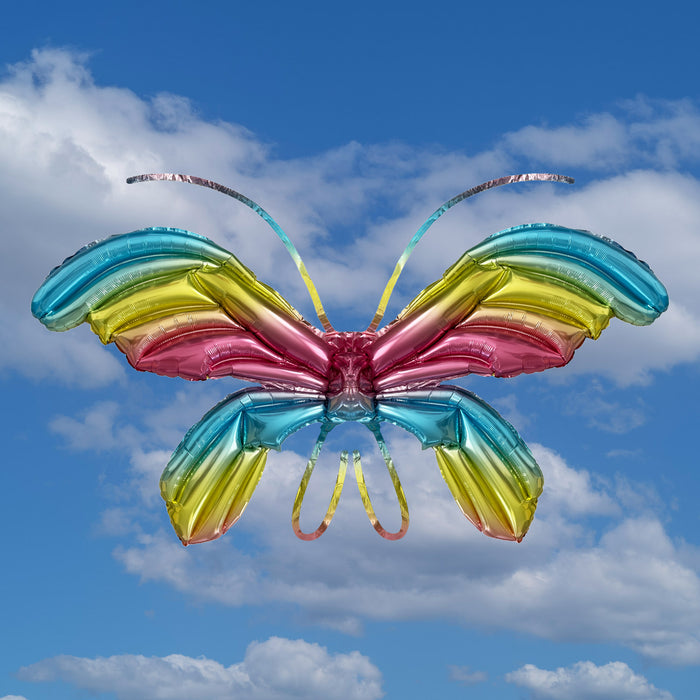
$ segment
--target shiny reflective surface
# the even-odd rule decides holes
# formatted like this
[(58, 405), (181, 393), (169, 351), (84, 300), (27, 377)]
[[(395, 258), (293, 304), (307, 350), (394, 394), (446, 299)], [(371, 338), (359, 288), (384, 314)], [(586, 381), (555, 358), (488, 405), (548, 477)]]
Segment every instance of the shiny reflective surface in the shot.
[(648, 266), (607, 238), (550, 224), (531, 224), (501, 231), (468, 251), (384, 328), (353, 333), (321, 332), (306, 322), (291, 305), (228, 252), (203, 237), (180, 229), (148, 228), (87, 246), (53, 270), (32, 301), (32, 313), (51, 330), (66, 330), (86, 321), (105, 344), (113, 341), (137, 370), (194, 380), (230, 376), (256, 383), (260, 386), (234, 394), (208, 412), (186, 435), (163, 472), (160, 488), (175, 530), (184, 544), (207, 541), (222, 535), (241, 515), (261, 477), (269, 449), (278, 449), (292, 432), (316, 422), (321, 432), (304, 474), (293, 509), (293, 528), (302, 539), (315, 539), (327, 528), (339, 502), (349, 455), (344, 456), (329, 508), (318, 529), (307, 535), (298, 527), (302, 499), (326, 435), (340, 422), (360, 421), (373, 433), (389, 471), (402, 512), (401, 530), (390, 534), (378, 522), (365, 485), (359, 453), (352, 458), (366, 514), (379, 534), (393, 540), (404, 535), (409, 525), (405, 496), (379, 426), (388, 421), (414, 434), (423, 446), (435, 449), (438, 466), (460, 509), (484, 534), (500, 539), (521, 540), (531, 523), (544, 479), (530, 452), (513, 427), (476, 396), (457, 387), (444, 387), (441, 382), (471, 373), (509, 377), (567, 364), (586, 337), (596, 339), (614, 316), (636, 325), (650, 324), (668, 305), (667, 293)]

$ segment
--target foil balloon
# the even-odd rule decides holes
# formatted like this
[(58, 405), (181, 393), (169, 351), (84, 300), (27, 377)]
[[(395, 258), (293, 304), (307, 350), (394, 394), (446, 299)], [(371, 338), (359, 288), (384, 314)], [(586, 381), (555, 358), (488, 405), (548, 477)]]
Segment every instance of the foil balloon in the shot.
[(530, 526), (543, 485), (543, 476), (529, 449), (512, 426), (473, 393), (441, 382), (470, 374), (510, 377), (566, 365), (585, 338), (597, 338), (613, 316), (636, 325), (648, 325), (668, 307), (667, 292), (646, 264), (614, 242), (585, 231), (545, 223), (527, 224), (499, 232), (469, 250), (436, 281), (421, 292), (392, 322), (379, 329), (392, 290), (412, 250), (429, 227), (452, 206), (485, 189), (528, 180), (574, 182), (562, 175), (524, 174), (492, 180), (452, 198), (433, 213), (419, 229), (399, 259), (368, 329), (360, 332), (337, 332), (331, 326), (316, 290), (293, 243), (264, 209), (240, 193), (208, 180), (181, 175), (151, 173), (127, 181), (168, 180), (202, 185), (236, 198), (268, 222), (290, 252), (309, 291), (323, 331), (309, 324), (278, 292), (263, 283), (232, 254), (201, 235), (173, 228), (148, 228), (89, 244), (52, 271), (32, 300), (32, 312), (49, 330), (64, 331), (87, 321), (103, 343), (115, 343), (136, 370), (193, 380), (230, 376), (257, 384), (225, 398), (189, 430), (166, 466), (159, 485), (175, 530), (184, 545), (217, 539), (239, 519), (260, 480), (270, 448), (278, 451), (288, 435), (315, 422), (321, 429), (299, 487), (292, 511), (293, 530), (301, 539), (315, 539), (327, 529), (340, 498), (349, 457), (344, 451), (328, 511), (316, 531), (303, 533), (298, 521), (305, 490), (327, 435), (340, 423), (357, 420), (372, 432), (385, 461), (400, 505), (402, 524), (397, 532), (386, 532), (377, 519), (366, 487), (358, 451), (351, 456), (362, 500), (373, 527), (386, 539), (399, 539), (408, 530), (407, 502), (380, 427), (389, 422), (414, 434), (424, 448), (434, 448), (439, 468), (462, 513), (481, 531), (494, 538), (521, 541)]

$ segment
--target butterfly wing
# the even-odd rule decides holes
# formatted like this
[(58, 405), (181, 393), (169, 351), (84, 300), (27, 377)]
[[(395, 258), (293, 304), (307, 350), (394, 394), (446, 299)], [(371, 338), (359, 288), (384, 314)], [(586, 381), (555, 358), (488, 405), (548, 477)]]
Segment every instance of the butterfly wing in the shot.
[(587, 232), (548, 224), (531, 224), (508, 229), (490, 237), (464, 254), (440, 279), (422, 291), (380, 335), (370, 351), (376, 390), (383, 391), (433, 385), (443, 380), (472, 373), (508, 377), (567, 364), (585, 338), (597, 338), (613, 316), (636, 325), (649, 324), (669, 306), (666, 290), (646, 264), (611, 240)]
[(320, 332), (307, 323), (276, 291), (261, 282), (230, 253), (204, 237), (181, 229), (151, 228), (117, 236), (86, 246), (51, 272), (32, 300), (32, 313), (51, 330), (64, 331), (86, 321), (105, 344), (113, 341), (137, 370), (195, 380), (221, 376), (232, 376), (276, 387), (316, 392), (325, 390), (330, 351)]
[(649, 324), (668, 307), (667, 292), (646, 264), (612, 241), (590, 233), (547, 224), (532, 224), (509, 229), (490, 237), (463, 255), (439, 280), (422, 291), (380, 335), (370, 349), (379, 416), (414, 433), (425, 447), (434, 447), (442, 474), (463, 513), (482, 531), (496, 538), (521, 540), (530, 525), (542, 487), (542, 475), (526, 445), (510, 425), (480, 399), (459, 388), (434, 387), (441, 381), (471, 373), (507, 377), (567, 364), (585, 338), (597, 338), (613, 316), (637, 325)]
[(161, 478), (161, 494), (166, 503), (172, 524), (183, 544), (206, 542), (221, 536), (239, 519), (261, 477), (269, 449), (278, 449), (288, 435), (305, 426), (322, 419), (324, 414), (324, 397), (290, 392), (272, 392), (256, 390), (243, 390), (230, 396), (213, 408), (189, 431), (173, 454)]
[(543, 477), (531, 453), (514, 428), (489, 406), (473, 394), (460, 388), (442, 386), (436, 389), (386, 393), (377, 396), (377, 413), (380, 420), (390, 422), (412, 432), (421, 442), (424, 448), (434, 447), (441, 473), (463, 513), (478, 529), (494, 538), (520, 541), (526, 533), (534, 516), (538, 497), (542, 491)]
[(231, 254), (200, 235), (177, 229), (151, 228), (115, 237), (87, 246), (53, 270), (32, 301), (32, 311), (49, 329), (63, 331), (87, 321), (103, 343), (115, 342), (135, 369), (196, 380), (227, 375), (260, 382), (268, 388), (281, 387), (288, 391), (245, 390), (232, 395), (209, 411), (187, 434), (171, 458), (161, 478), (161, 492), (175, 530), (184, 544), (207, 541), (220, 536), (240, 517), (260, 479), (269, 449), (278, 449), (288, 434), (322, 417), (330, 351), (320, 332), (308, 324), (275, 290), (263, 284)]

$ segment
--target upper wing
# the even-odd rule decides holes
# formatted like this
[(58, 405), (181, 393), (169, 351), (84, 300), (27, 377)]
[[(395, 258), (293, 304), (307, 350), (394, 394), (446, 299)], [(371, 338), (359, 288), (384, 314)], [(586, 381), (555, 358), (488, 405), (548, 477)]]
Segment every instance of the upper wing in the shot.
[(504, 376), (533, 372), (566, 364), (586, 337), (597, 338), (613, 316), (636, 325), (648, 325), (669, 306), (667, 292), (648, 266), (613, 241), (584, 231), (544, 223), (519, 226), (497, 233), (467, 252), (438, 280), (420, 293), (379, 336), (370, 349), (376, 391), (425, 386), (470, 373)]
[(307, 323), (275, 290), (257, 280), (232, 254), (202, 236), (175, 228), (151, 228), (109, 238), (85, 247), (52, 271), (32, 300), (32, 313), (50, 330), (64, 331), (86, 321), (105, 344), (114, 341), (135, 369), (194, 380), (227, 375), (261, 383), (269, 387), (293, 387), (315, 392), (325, 390), (330, 351), (320, 332)]

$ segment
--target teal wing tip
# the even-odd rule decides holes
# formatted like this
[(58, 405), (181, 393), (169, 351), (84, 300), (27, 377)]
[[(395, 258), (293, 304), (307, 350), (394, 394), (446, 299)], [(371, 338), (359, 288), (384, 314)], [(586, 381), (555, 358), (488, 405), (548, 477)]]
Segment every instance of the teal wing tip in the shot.
[(52, 289), (51, 280), (51, 275), (49, 275), (32, 297), (30, 308), (32, 315), (46, 327), (51, 329), (51, 321), (55, 303), (55, 294)]
[(611, 281), (617, 290), (636, 308), (636, 312), (624, 319), (636, 325), (648, 325), (667, 309), (669, 304), (668, 292), (647, 263), (612, 239), (583, 229), (574, 229), (551, 223), (542, 222), (518, 225), (493, 234), (467, 252), (480, 263), (503, 254), (543, 254), (554, 257), (563, 256), (588, 273), (600, 276), (600, 281)]
[[(142, 265), (151, 260), (156, 270), (160, 261), (195, 258), (202, 261), (220, 264), (232, 255), (203, 236), (183, 229), (168, 227), (149, 227), (128, 233), (115, 235), (85, 245), (51, 271), (34, 295), (31, 302), (31, 312), (41, 322), (52, 330), (65, 330), (73, 327), (84, 321), (84, 314), (78, 319), (71, 309), (82, 299), (86, 311), (90, 306), (92, 289), (108, 288), (111, 277), (125, 271), (132, 265)], [(65, 314), (72, 314), (70, 321)]]
[(654, 318), (650, 322), (654, 320), (668, 309), (669, 305), (669, 299), (668, 294), (664, 287), (663, 291), (664, 293), (659, 295), (659, 298), (656, 302), (652, 307), (652, 309), (655, 314)]
[(43, 323), (44, 318), (46, 314), (44, 310), (41, 307), (39, 296), (41, 289), (41, 287), (34, 295), (31, 301), (30, 308), (32, 315), (36, 318)]

